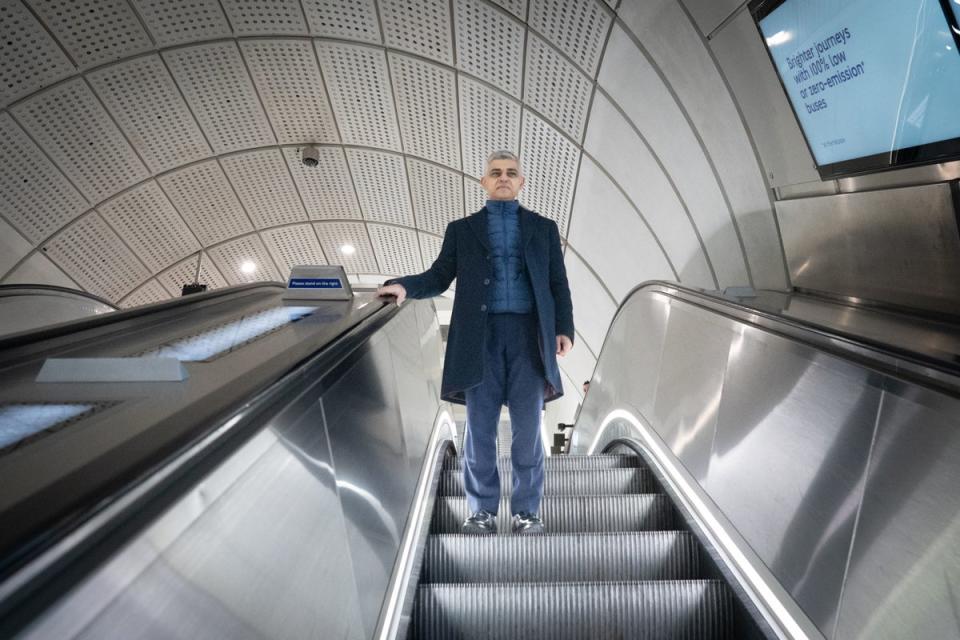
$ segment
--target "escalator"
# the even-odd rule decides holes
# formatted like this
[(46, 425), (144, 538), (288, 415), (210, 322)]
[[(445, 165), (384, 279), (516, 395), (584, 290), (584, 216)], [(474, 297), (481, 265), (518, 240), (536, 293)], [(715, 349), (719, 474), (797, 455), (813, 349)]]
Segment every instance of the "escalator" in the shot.
[[(467, 512), (460, 458), (448, 457), (442, 471), (408, 638), (419, 640), (447, 638), (666, 638), (714, 640), (753, 637), (744, 627), (743, 616), (735, 615), (736, 602), (729, 587), (702, 564), (702, 549), (638, 455), (621, 455), (555, 456), (547, 458), (544, 495), (540, 512), (550, 532), (542, 535), (511, 536), (508, 516), (500, 518), (500, 536), (472, 536), (458, 533)], [(508, 496), (511, 485), (508, 458), (500, 458), (501, 496)], [(509, 498), (502, 498), (499, 514), (509, 514)]]

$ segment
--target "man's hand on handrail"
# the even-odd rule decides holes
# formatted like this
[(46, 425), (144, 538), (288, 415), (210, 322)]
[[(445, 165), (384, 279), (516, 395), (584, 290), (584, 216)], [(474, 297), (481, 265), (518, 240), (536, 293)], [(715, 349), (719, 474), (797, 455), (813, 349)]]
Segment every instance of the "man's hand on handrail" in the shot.
[(377, 291), (377, 296), (386, 296), (390, 295), (396, 297), (396, 303), (399, 305), (403, 303), (406, 298), (406, 290), (401, 284), (390, 284), (379, 287)]

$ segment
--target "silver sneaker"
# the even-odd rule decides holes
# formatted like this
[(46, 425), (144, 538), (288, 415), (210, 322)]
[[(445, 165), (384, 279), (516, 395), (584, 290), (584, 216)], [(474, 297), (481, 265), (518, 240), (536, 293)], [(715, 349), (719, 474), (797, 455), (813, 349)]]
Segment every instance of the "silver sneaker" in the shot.
[(513, 516), (512, 525), (512, 530), (514, 534), (521, 535), (526, 535), (541, 534), (545, 532), (545, 528), (542, 519), (536, 514), (525, 512), (519, 512)]
[(488, 511), (481, 509), (465, 519), (461, 529), (462, 533), (467, 534), (484, 534), (482, 535), (494, 534), (497, 532), (496, 521), (496, 516)]

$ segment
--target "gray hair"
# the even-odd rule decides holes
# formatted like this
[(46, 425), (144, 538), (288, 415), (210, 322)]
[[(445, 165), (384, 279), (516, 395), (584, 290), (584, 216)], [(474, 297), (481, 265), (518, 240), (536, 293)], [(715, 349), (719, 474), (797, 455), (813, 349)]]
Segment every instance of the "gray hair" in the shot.
[(522, 175), (521, 163), (519, 158), (516, 154), (509, 150), (504, 149), (500, 149), (494, 151), (488, 155), (486, 163), (488, 167), (494, 160), (511, 160), (516, 162), (520, 173)]

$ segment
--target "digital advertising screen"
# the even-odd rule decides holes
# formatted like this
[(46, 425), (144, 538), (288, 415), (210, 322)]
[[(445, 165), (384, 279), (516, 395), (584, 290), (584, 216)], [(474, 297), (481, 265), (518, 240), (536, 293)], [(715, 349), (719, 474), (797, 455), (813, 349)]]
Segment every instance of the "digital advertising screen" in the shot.
[(960, 0), (754, 0), (750, 7), (823, 179), (960, 158), (960, 41)]

